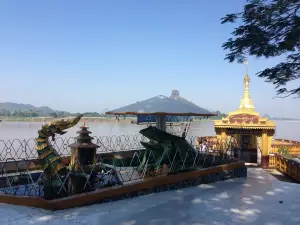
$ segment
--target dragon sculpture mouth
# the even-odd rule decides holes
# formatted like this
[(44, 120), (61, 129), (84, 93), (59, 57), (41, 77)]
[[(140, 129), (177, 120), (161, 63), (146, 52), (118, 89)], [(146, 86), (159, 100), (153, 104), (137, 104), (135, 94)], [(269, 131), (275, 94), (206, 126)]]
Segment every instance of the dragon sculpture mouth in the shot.
[(39, 136), (42, 137), (52, 137), (53, 142), (55, 140), (55, 136), (56, 134), (63, 135), (68, 132), (64, 130), (66, 130), (74, 126), (79, 122), (83, 115), (82, 114), (74, 118), (70, 118), (55, 120), (47, 124), (45, 124), (39, 132)]

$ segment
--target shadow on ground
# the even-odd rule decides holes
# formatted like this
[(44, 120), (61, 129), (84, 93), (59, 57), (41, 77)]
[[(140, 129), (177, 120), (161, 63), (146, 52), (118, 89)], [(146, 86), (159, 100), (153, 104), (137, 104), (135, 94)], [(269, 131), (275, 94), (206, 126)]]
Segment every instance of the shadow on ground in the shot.
[(266, 173), (267, 172), (274, 177), (279, 180), (283, 182), (295, 183), (299, 183), (289, 177), (283, 174), (277, 170), (275, 169), (265, 169)]
[(240, 225), (247, 224), (270, 225), (291, 225), (300, 224), (300, 190), (298, 184), (282, 182), (270, 175), (265, 171), (259, 168), (249, 168), (248, 178), (241, 178), (172, 191), (165, 192), (148, 195), (136, 198), (98, 205), (77, 208), (54, 212), (45, 211), (41, 211), (37, 214), (29, 215), (28, 208), (25, 214), (27, 214), (25, 218), (20, 218), (10, 224), (18, 224), (49, 225), (60, 224), (115, 225)]

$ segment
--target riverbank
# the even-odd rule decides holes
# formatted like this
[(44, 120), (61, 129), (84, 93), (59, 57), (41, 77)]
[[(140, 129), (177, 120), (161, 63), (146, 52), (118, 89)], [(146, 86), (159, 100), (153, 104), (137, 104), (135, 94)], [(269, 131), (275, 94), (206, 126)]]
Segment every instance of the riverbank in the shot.
[[(0, 120), (7, 122), (49, 122), (55, 120), (60, 118), (46, 117), (1, 117), (0, 115)], [(82, 117), (81, 121), (94, 122), (116, 122), (120, 123), (121, 122), (129, 123), (133, 120), (136, 120), (133, 118), (127, 118), (123, 119), (123, 118), (118, 120), (114, 117), (115, 118), (109, 117)]]
[[(124, 118), (120, 117), (119, 120), (114, 117), (82, 117), (81, 121), (92, 122), (102, 122), (121, 123), (136, 123), (136, 117), (128, 117)], [(49, 122), (56, 119), (60, 119), (59, 118), (47, 117), (12, 117), (14, 116), (6, 117), (0, 116), (0, 120), (7, 122)], [(204, 119), (198, 120), (200, 119), (196, 119), (192, 121), (195, 122), (209, 122), (214, 121), (211, 119)]]

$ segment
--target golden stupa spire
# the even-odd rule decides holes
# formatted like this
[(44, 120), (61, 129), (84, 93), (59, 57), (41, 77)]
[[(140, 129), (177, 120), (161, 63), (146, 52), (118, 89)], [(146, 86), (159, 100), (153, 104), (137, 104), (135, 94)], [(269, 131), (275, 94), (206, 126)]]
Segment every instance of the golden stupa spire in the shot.
[(241, 101), (239, 108), (240, 111), (254, 111), (254, 107), (252, 99), (250, 93), (249, 85), (250, 83), (250, 79), (248, 73), (248, 61), (245, 61), (244, 63), (246, 66), (246, 74), (244, 80), (244, 93), (242, 98)]
[(83, 123), (84, 124), (80, 127), (85, 128), (86, 128), (86, 120), (84, 120)]

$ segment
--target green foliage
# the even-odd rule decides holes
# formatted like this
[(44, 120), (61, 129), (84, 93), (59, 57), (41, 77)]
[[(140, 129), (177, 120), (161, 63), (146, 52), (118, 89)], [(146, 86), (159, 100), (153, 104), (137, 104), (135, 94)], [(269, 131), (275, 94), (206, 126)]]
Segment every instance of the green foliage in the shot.
[(292, 159), (293, 158), (291, 154), (290, 153), (290, 147), (286, 146), (279, 146), (278, 149), (278, 153), (284, 157), (288, 159)]
[[(58, 118), (70, 116), (78, 116), (82, 114), (80, 113), (73, 113), (75, 114), (59, 111), (55, 111), (48, 113), (33, 111), (26, 111), (18, 110), (12, 111), (5, 109), (1, 109), (0, 112), (0, 116), (11, 117), (49, 117)], [(87, 112), (83, 114), (85, 118), (86, 117), (104, 117), (107, 115), (100, 114), (96, 112)]]
[(216, 116), (211, 117), (212, 121), (213, 120), (223, 119), (221, 118), (228, 116), (226, 114), (219, 111), (214, 112), (218, 115)]
[(4, 109), (0, 111), (0, 116), (5, 116), (22, 117), (37, 117), (40, 115), (36, 112), (32, 111), (24, 111), (16, 110), (12, 112), (8, 110)]
[(87, 112), (82, 115), (85, 117), (100, 117), (101, 115), (99, 113), (95, 112)]
[[(222, 118), (227, 116), (228, 115), (219, 111), (217, 111), (214, 113), (218, 116), (215, 116), (209, 117), (208, 120), (218, 120), (222, 119)], [(203, 117), (197, 116), (192, 117), (195, 119), (193, 120), (205, 120), (203, 121), (207, 120), (207, 119), (203, 119)]]
[(242, 24), (236, 28), (232, 33), (234, 37), (225, 42), (222, 47), (230, 52), (224, 58), (230, 62), (236, 61), (240, 63), (246, 60), (246, 55), (258, 57), (263, 57), (268, 58), (282, 55), (286, 56), (286, 60), (271, 68), (267, 68), (256, 75), (266, 79), (266, 81), (274, 84), (278, 95), (285, 97), (292, 95), (300, 98), (300, 86), (290, 90), (284, 87), (289, 82), (300, 78), (300, 4), (300, 0), (248, 0), (243, 12), (231, 14), (227, 14), (222, 20), (222, 24), (227, 23), (235, 23), (238, 19)]
[(53, 112), (54, 113), (50, 113), (49, 115), (54, 118), (57, 118), (58, 117), (57, 113)]

